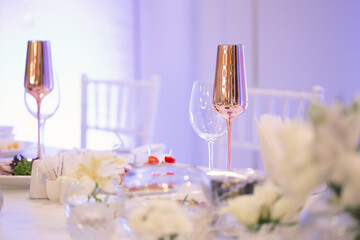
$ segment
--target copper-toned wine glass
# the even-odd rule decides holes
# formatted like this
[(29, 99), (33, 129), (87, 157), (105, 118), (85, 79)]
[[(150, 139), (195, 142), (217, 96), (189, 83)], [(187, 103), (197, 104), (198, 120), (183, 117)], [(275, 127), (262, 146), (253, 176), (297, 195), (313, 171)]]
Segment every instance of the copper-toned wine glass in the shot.
[(27, 53), (25, 75), (24, 84), (26, 91), (30, 94), (36, 99), (37, 105), (38, 134), (38, 144), (37, 148), (38, 152), (38, 157), (41, 158), (42, 156), (41, 141), (41, 124), (40, 105), (43, 98), (52, 91), (54, 85), (53, 78), (52, 60), (51, 57), (50, 41), (28, 41), (27, 49)]
[(214, 85), (213, 102), (214, 108), (226, 119), (228, 132), (228, 156), (227, 169), (231, 171), (231, 128), (233, 119), (246, 110), (248, 102), (245, 67), (244, 50), (244, 46), (240, 44), (238, 45), (219, 45), (217, 51), (216, 72)]

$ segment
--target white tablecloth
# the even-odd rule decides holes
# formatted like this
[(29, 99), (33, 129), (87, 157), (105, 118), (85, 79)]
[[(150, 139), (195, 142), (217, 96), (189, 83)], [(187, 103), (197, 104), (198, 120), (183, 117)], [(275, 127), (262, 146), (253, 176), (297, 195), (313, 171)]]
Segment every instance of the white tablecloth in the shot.
[[(35, 239), (40, 240), (57, 239), (66, 240), (70, 238), (66, 228), (66, 218), (64, 209), (64, 205), (56, 202), (52, 202), (46, 199), (39, 199), (35, 200), (29, 199), (28, 189), (10, 189), (2, 188), (1, 190), (3, 194), (4, 200), (3, 206), (0, 212), (0, 239), (8, 240), (19, 239), (30, 240)], [(116, 227), (116, 231), (113, 236), (113, 239), (132, 239), (123, 228), (119, 219)]]

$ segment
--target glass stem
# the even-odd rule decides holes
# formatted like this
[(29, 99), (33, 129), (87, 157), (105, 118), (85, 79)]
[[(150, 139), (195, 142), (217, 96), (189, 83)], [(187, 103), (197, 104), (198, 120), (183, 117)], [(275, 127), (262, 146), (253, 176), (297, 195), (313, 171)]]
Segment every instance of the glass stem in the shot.
[(208, 165), (209, 170), (212, 170), (214, 167), (214, 141), (207, 141), (208, 145), (209, 162), (209, 167)]
[(226, 121), (227, 121), (228, 140), (228, 155), (227, 170), (231, 171), (231, 131), (232, 121), (233, 119), (229, 116)]
[(37, 100), (37, 106), (38, 110), (37, 112), (38, 128), (38, 143), (37, 147), (38, 153), (38, 158), (40, 159), (42, 158), (41, 149), (41, 123), (40, 112), (40, 108), (41, 100)]
[(44, 139), (44, 131), (45, 123), (45, 119), (40, 119), (40, 141), (41, 151), (41, 155), (42, 157), (46, 156), (45, 148)]

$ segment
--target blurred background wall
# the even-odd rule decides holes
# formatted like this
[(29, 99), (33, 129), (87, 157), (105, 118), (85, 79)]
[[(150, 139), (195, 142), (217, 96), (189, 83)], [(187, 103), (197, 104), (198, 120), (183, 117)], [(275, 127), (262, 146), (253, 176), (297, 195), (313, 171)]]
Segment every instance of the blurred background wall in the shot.
[[(198, 137), (190, 126), (188, 111), (192, 82), (198, 79), (214, 79), (216, 49), (218, 44), (245, 44), (248, 86), (303, 91), (311, 91), (314, 85), (322, 85), (325, 90), (325, 102), (330, 103), (336, 100), (350, 101), (360, 88), (360, 32), (358, 26), (360, 19), (360, 2), (356, 0), (307, 0), (299, 1), (277, 0), (151, 0), (86, 0), (71, 1), (37, 0), (0, 1), (0, 125), (14, 125), (17, 139), (36, 141), (36, 120), (26, 110), (23, 99), (24, 91), (23, 86), (27, 39), (46, 39), (51, 41), (54, 68), (59, 75), (61, 92), (61, 104), (56, 114), (47, 121), (45, 128), (45, 144), (67, 148), (78, 147), (80, 142), (80, 86), (81, 74), (86, 73), (91, 77), (111, 79), (133, 77), (146, 78), (155, 73), (160, 75), (162, 79), (159, 110), (155, 132), (155, 142), (164, 143), (171, 149), (179, 162), (207, 165), (207, 143)], [(235, 155), (234, 167), (248, 167), (251, 163)]]

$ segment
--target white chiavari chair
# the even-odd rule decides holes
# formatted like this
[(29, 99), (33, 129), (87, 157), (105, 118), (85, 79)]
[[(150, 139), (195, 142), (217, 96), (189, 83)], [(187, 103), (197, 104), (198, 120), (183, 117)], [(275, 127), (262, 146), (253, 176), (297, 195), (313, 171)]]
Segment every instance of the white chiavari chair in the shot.
[(104, 139), (100, 138), (100, 132), (104, 132), (111, 133), (112, 137), (116, 136), (117, 144), (122, 144), (131, 148), (152, 142), (158, 103), (160, 83), (160, 78), (156, 75), (152, 76), (149, 80), (112, 80), (90, 79), (86, 75), (82, 75), (82, 97), (81, 120), (81, 148), (97, 148), (97, 146), (101, 146)]

